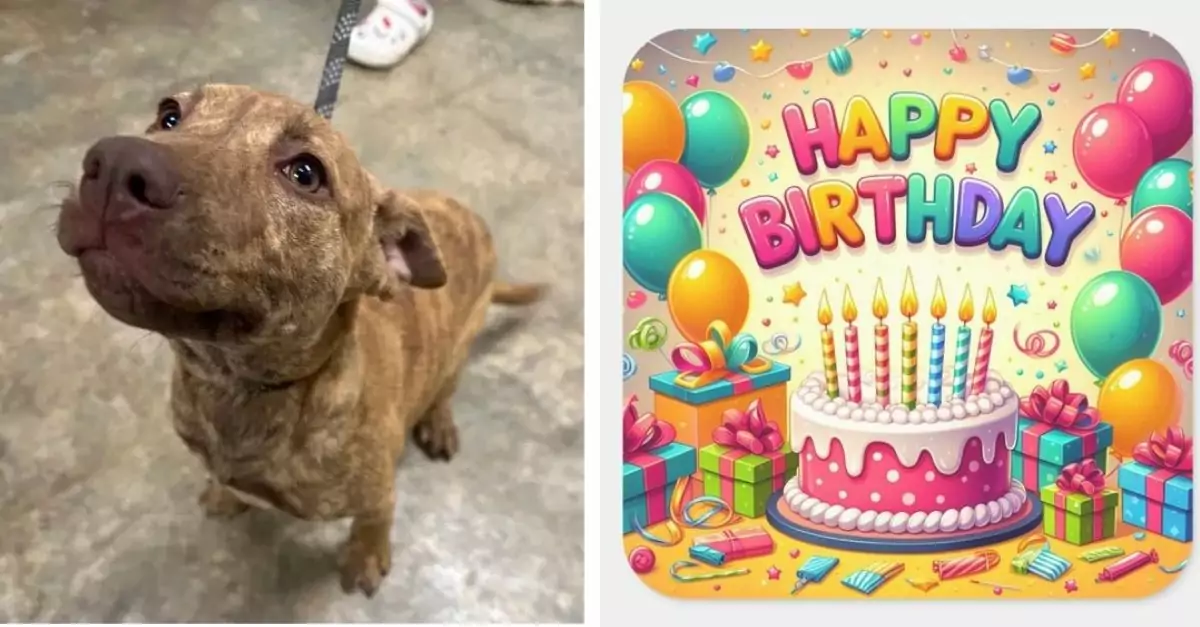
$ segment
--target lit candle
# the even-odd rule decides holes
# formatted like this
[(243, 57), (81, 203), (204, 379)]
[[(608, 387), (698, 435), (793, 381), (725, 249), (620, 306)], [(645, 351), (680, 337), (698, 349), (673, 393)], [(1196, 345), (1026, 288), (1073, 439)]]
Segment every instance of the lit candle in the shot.
[(847, 284), (844, 296), (842, 314), (847, 326), (845, 330), (845, 347), (848, 377), (848, 400), (852, 402), (862, 402), (861, 370), (857, 328), (854, 324), (858, 312), (852, 297), (850, 289)]
[(883, 322), (888, 313), (888, 306), (880, 278), (877, 283), (872, 305), (872, 313), (879, 321), (875, 328), (875, 362), (876, 402), (886, 408), (890, 403), (889, 327)]
[(997, 316), (997, 311), (990, 287), (986, 294), (985, 302), (982, 312), (982, 317), (985, 327), (980, 336), (977, 352), (971, 390), (971, 394), (978, 395), (984, 391), (989, 367), (993, 336), (993, 332), (990, 325), (994, 322)]
[(826, 382), (826, 393), (831, 398), (839, 397), (838, 377), (833, 334), (829, 327), (833, 320), (833, 316), (826, 291), (822, 290), (818, 312), (818, 321), (823, 327), (821, 334), (822, 351)]
[(917, 325), (911, 318), (917, 313), (918, 302), (910, 268), (906, 273), (900, 304), (900, 312), (906, 319), (902, 326), (902, 394), (901, 403), (910, 409), (914, 408), (916, 404), (917, 338), (918, 332)]
[(927, 402), (935, 406), (940, 406), (942, 401), (943, 373), (946, 334), (945, 327), (941, 322), (947, 311), (947, 304), (939, 278), (936, 282), (934, 295), (931, 305), (931, 313), (935, 320), (931, 334), (931, 351), (929, 371), (928, 396)]
[(965, 399), (971, 332), (969, 322), (973, 319), (974, 311), (973, 300), (970, 288), (968, 285), (959, 307), (958, 316), (961, 323), (957, 332), (956, 348), (952, 389), (953, 398)]

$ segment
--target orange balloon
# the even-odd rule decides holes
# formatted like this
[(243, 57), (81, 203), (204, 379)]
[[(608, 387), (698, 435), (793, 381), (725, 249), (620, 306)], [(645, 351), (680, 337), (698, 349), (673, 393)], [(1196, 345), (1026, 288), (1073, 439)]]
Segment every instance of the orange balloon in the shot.
[(1182, 393), (1174, 377), (1168, 368), (1153, 359), (1142, 358), (1125, 362), (1110, 373), (1102, 384), (1097, 404), (1101, 420), (1112, 425), (1114, 432), (1113, 452), (1125, 458), (1129, 458), (1135, 445), (1146, 440), (1152, 433), (1165, 431), (1169, 427), (1178, 424), (1182, 403)]
[(684, 337), (693, 342), (700, 342), (708, 339), (708, 328), (711, 323), (718, 320), (723, 321), (734, 334), (741, 330), (748, 314), (750, 298), (748, 281), (742, 271), (730, 258), (714, 250), (702, 249), (688, 254), (676, 266), (669, 280), (666, 294), (669, 311), (677, 329)]
[(632, 173), (649, 161), (660, 159), (678, 161), (684, 149), (685, 129), (682, 111), (668, 92), (656, 84), (644, 80), (625, 83), (623, 91), (624, 103), (623, 124), (623, 167), (626, 172)]

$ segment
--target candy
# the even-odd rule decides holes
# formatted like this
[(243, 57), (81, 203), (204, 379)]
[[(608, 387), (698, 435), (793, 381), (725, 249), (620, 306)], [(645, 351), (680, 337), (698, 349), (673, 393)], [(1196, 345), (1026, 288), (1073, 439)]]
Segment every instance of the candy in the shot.
[(1138, 551), (1128, 555), (1118, 561), (1103, 569), (1096, 578), (1096, 583), (1107, 582), (1114, 582), (1145, 566), (1159, 561), (1159, 557), (1156, 551), (1152, 549), (1149, 553)]
[(791, 593), (795, 594), (809, 583), (820, 582), (838, 565), (840, 560), (836, 557), (814, 556), (809, 558), (801, 568), (797, 570), (797, 581)]
[(1050, 46), (1053, 51), (1059, 54), (1068, 55), (1074, 51), (1077, 43), (1074, 37), (1065, 33), (1055, 33), (1051, 39)]
[(1121, 547), (1111, 546), (1090, 550), (1079, 556), (1084, 562), (1093, 563), (1122, 556), (1126, 553)]
[(841, 581), (844, 585), (865, 595), (870, 595), (885, 583), (904, 571), (905, 567), (902, 563), (892, 562), (876, 562), (863, 569), (854, 572)]
[(1068, 571), (1072, 566), (1069, 561), (1051, 552), (1048, 543), (1041, 546), (1029, 549), (1022, 552), (1011, 561), (1013, 571), (1019, 574), (1032, 574), (1048, 581), (1055, 581)]
[(852, 58), (848, 49), (844, 46), (838, 46), (828, 53), (828, 64), (835, 75), (843, 76), (849, 73), (852, 68)]
[(651, 548), (644, 546), (638, 546), (631, 551), (628, 558), (630, 566), (636, 573), (641, 574), (649, 573), (654, 567), (656, 560), (655, 554)]
[(693, 546), (689, 548), (689, 556), (692, 558), (712, 566), (721, 566), (725, 563), (726, 557), (724, 553), (718, 550), (708, 546)]
[(983, 573), (995, 567), (1000, 561), (1000, 555), (995, 550), (985, 550), (976, 552), (970, 555), (952, 559), (935, 560), (932, 565), (932, 569), (938, 576), (943, 581), (960, 577)]

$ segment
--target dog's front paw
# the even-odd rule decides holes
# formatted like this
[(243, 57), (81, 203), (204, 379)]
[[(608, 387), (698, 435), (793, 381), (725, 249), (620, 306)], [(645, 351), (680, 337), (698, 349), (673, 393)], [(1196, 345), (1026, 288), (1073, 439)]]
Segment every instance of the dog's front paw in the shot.
[(373, 597), (391, 568), (391, 548), (388, 540), (376, 541), (352, 537), (345, 549), (342, 557), (341, 572), (341, 586), (344, 592), (349, 593), (360, 591), (366, 596)]
[(453, 421), (446, 419), (432, 419), (419, 422), (414, 429), (414, 440), (418, 446), (430, 459), (448, 461), (456, 455), (459, 449), (459, 441), (457, 428)]
[(248, 505), (237, 498), (233, 493), (223, 486), (210, 479), (198, 499), (199, 503), (208, 517), (215, 518), (231, 518), (243, 513), (249, 509)]

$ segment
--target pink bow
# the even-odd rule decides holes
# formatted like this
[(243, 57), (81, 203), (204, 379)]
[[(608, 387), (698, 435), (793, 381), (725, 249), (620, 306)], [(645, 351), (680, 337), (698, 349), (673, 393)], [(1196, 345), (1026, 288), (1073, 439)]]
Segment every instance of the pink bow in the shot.
[(1056, 482), (1057, 487), (1066, 492), (1082, 493), (1088, 496), (1093, 496), (1100, 492), (1105, 487), (1105, 476), (1093, 459), (1087, 459), (1082, 462), (1069, 464), (1064, 467)]
[(635, 395), (631, 395), (627, 401), (623, 416), (624, 430), (624, 456), (626, 460), (637, 454), (646, 452), (673, 442), (676, 436), (675, 428), (668, 423), (658, 420), (654, 414), (649, 412), (638, 415), (636, 404), (638, 399)]
[(725, 411), (722, 416), (722, 424), (713, 431), (713, 441), (723, 446), (737, 447), (754, 454), (761, 454), (776, 451), (782, 446), (783, 440), (778, 425), (774, 422), (767, 421), (759, 399), (754, 399), (745, 412), (732, 408)]
[(1165, 469), (1184, 474), (1191, 475), (1193, 468), (1193, 454), (1192, 439), (1186, 435), (1181, 427), (1176, 426), (1168, 429), (1165, 435), (1153, 433), (1147, 441), (1135, 445), (1132, 455), (1137, 462), (1157, 468)]
[(1052, 382), (1049, 390), (1040, 385), (1035, 387), (1030, 396), (1021, 399), (1019, 405), (1022, 414), (1032, 419), (1046, 423), (1054, 427), (1078, 431), (1088, 431), (1096, 428), (1100, 422), (1100, 416), (1095, 408), (1088, 407), (1087, 397), (1083, 394), (1070, 392), (1068, 382), (1062, 378)]

